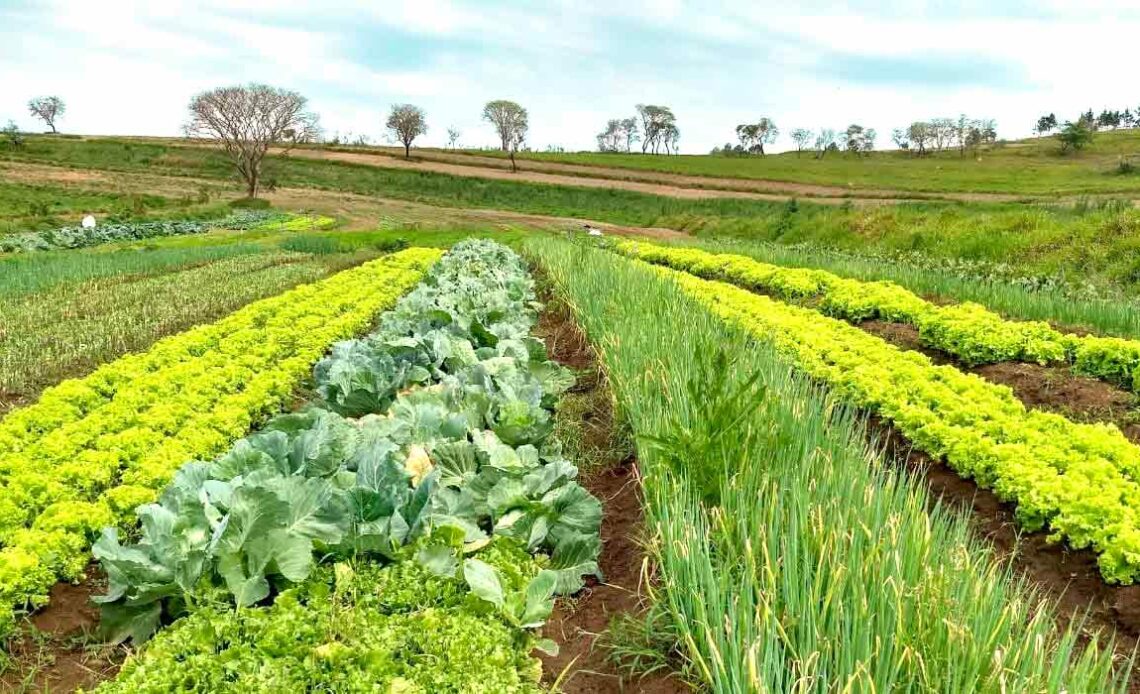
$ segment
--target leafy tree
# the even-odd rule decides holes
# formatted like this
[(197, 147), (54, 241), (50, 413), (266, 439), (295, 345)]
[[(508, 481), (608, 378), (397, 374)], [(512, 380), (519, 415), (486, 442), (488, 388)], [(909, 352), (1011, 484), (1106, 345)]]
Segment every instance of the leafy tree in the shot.
[(790, 134), (791, 138), (796, 145), (797, 157), (803, 151), (809, 147), (815, 134), (810, 130), (802, 128), (796, 128)]
[(308, 100), (297, 92), (258, 84), (213, 89), (196, 95), (189, 104), (190, 121), (183, 127), (187, 136), (211, 138), (219, 142), (247, 186), (248, 197), (256, 198), (260, 185), (262, 163), (271, 146), (283, 147), (286, 151), (296, 144), (313, 141), (320, 136), (317, 115), (306, 110)]
[(762, 157), (765, 153), (764, 145), (773, 143), (778, 136), (779, 131), (774, 121), (767, 117), (763, 117), (758, 122), (751, 124), (743, 124), (736, 126), (735, 131), (743, 149), (750, 153), (759, 153)]
[(598, 149), (602, 152), (630, 152), (633, 143), (638, 139), (638, 124), (636, 118), (628, 118), (624, 119), (611, 119), (607, 121), (606, 129), (597, 135)]
[(651, 151), (656, 154), (661, 146), (665, 146), (667, 151), (670, 145), (675, 145), (679, 137), (675, 116), (669, 107), (652, 105), (639, 104), (635, 107), (641, 121), (642, 143), (642, 152)]
[(28, 103), (28, 108), (31, 115), (44, 121), (47, 126), (50, 127), (53, 134), (57, 133), (56, 121), (63, 116), (66, 111), (66, 105), (63, 100), (56, 96), (45, 96), (31, 99)]
[(852, 124), (845, 130), (843, 141), (844, 147), (848, 152), (856, 154), (867, 153), (873, 150), (876, 137), (876, 131), (857, 124)]
[(24, 146), (24, 139), (18, 127), (15, 122), (9, 120), (6, 126), (0, 131), (3, 135), (6, 145), (12, 149), (18, 149)]
[(1126, 108), (1121, 115), (1121, 125), (1125, 128), (1133, 128), (1136, 124), (1136, 118), (1132, 111)]
[(515, 156), (519, 148), (525, 140), (529, 126), (527, 110), (515, 102), (507, 100), (496, 100), (487, 103), (484, 107), (482, 117), (493, 125), (501, 141), (502, 151), (509, 153), (513, 171), (517, 171)]
[(911, 150), (917, 156), (921, 156), (927, 152), (927, 149), (933, 141), (933, 129), (931, 123), (923, 121), (916, 121), (907, 127), (906, 134)]
[(892, 141), (899, 150), (909, 150), (910, 146), (910, 140), (908, 134), (908, 129), (904, 128), (895, 128), (892, 132)]
[(1057, 128), (1058, 122), (1055, 114), (1051, 113), (1046, 116), (1040, 117), (1036, 123), (1035, 130), (1039, 137), (1044, 134), (1048, 133)]
[(1063, 154), (1069, 151), (1078, 151), (1091, 143), (1094, 137), (1094, 131), (1083, 115), (1076, 122), (1066, 121), (1058, 136)]
[(405, 158), (410, 160), (410, 146), (417, 137), (427, 133), (426, 115), (423, 109), (411, 104), (393, 104), (385, 126), (398, 141), (405, 146)]
[(1101, 110), (1103, 111), (1097, 116), (1096, 123), (1098, 128), (1110, 127), (1114, 129), (1118, 128), (1120, 126), (1122, 118), (1122, 114), (1118, 111)]

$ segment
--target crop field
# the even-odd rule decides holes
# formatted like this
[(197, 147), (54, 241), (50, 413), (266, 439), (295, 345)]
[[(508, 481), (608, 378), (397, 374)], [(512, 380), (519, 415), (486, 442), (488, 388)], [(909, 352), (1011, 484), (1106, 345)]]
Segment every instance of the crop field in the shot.
[[(1136, 584), (1140, 583), (1140, 308), (1134, 300), (1135, 212), (1124, 207), (966, 204), (847, 209), (741, 200), (672, 200), (624, 191), (538, 185), (290, 158), (276, 161), (273, 207), (154, 201), (142, 215), (117, 215), (112, 199), (59, 196), (59, 221), (13, 221), (0, 240), (0, 689), (17, 692), (713, 692), (1138, 692)], [(19, 156), (48, 168), (71, 156), (74, 171), (128, 171), (220, 181), (223, 169), (209, 150), (142, 141), (31, 138)], [(94, 229), (76, 225), (78, 211), (98, 213)], [(601, 238), (582, 229), (585, 222), (610, 223)]]

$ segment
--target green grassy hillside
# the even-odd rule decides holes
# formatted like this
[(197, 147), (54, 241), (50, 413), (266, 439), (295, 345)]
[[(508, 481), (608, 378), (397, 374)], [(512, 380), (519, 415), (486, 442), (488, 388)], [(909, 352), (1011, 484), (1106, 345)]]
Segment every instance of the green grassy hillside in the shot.
[[(657, 155), (582, 153), (527, 153), (521, 156), (527, 160), (615, 167), (697, 176), (772, 180), (840, 186), (854, 191), (880, 189), (928, 192), (983, 192), (1033, 196), (1119, 193), (1140, 194), (1140, 129), (1099, 132), (1091, 146), (1078, 154), (1062, 155), (1056, 137), (1022, 140), (960, 155), (956, 150), (917, 158), (905, 152), (876, 152), (863, 158), (835, 152), (816, 160), (811, 153), (798, 154), (793, 152), (764, 156)], [(1137, 173), (1122, 174), (1117, 171), (1122, 157), (1136, 156)], [(472, 154), (503, 156), (499, 153), (479, 151)]]

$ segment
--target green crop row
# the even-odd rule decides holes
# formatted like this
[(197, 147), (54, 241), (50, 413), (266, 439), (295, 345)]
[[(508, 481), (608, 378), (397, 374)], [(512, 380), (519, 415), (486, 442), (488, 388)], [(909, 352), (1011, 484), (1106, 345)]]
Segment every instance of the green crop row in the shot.
[(601, 360), (616, 409), (637, 442), (638, 471), (643, 487), (647, 547), (656, 568), (649, 597), (652, 619), (613, 633), (614, 654), (639, 672), (679, 666), (696, 691), (735, 694), (742, 692), (987, 692), (1127, 692), (1131, 660), (1118, 657), (1113, 639), (1077, 614), (1059, 620), (1058, 611), (976, 532), (965, 509), (938, 503), (922, 479), (885, 461), (880, 446), (867, 440), (863, 416), (805, 377), (764, 338), (714, 316), (708, 306), (652, 267), (583, 245), (533, 237), (523, 247), (544, 268), (555, 295), (567, 304)]
[(620, 241), (615, 247), (622, 253), (652, 263), (680, 269), (700, 277), (719, 280), (786, 299), (804, 301), (828, 314), (854, 323), (872, 318), (915, 325), (922, 343), (951, 355), (967, 365), (1014, 361), (1044, 364), (1061, 363), (1070, 364), (1075, 372), (1122, 385), (1132, 390), (1140, 390), (1138, 379), (1140, 363), (1140, 341), (1121, 338), (1063, 333), (1040, 321), (1010, 321), (974, 302), (939, 306), (890, 281), (856, 281), (823, 270), (785, 267), (763, 263), (741, 255), (710, 253), (699, 249), (658, 246), (639, 241)]
[(12, 618), (12, 610), (42, 604), (55, 578), (74, 578), (83, 571), (92, 537), (103, 526), (122, 522), (136, 505), (152, 500), (185, 461), (216, 455), (260, 419), (279, 410), (330, 344), (370, 326), (378, 313), (419, 280), (425, 270), (441, 256), (435, 249), (410, 249), (252, 304), (221, 320), (159, 341), (143, 354), (125, 356), (80, 379), (67, 381), (45, 391), (35, 404), (9, 413), (0, 424), (0, 628)]
[(382, 316), (378, 330), (363, 339), (339, 343), (314, 371), (317, 398), (305, 410), (276, 417), (214, 461), (185, 464), (157, 503), (138, 508), (142, 529), (138, 543), (120, 544), (115, 528), (108, 528), (94, 549), (110, 581), (101, 622), (115, 638), (146, 638), (163, 620), (181, 618), (162, 629), (102, 692), (131, 692), (239, 689), (249, 691), (537, 692), (540, 671), (528, 652), (535, 647), (551, 648), (533, 632), (551, 612), (553, 594), (577, 592), (585, 575), (596, 573), (601, 505), (574, 481), (577, 471), (553, 437), (552, 408), (574, 377), (547, 357), (543, 343), (528, 335), (537, 318), (534, 284), (520, 258), (503, 245), (471, 240), (454, 247), (428, 272), (422, 283)]
[(1027, 530), (1050, 529), (1052, 539), (1065, 540), (1075, 549), (1091, 547), (1097, 552), (1101, 573), (1108, 582), (1130, 584), (1140, 575), (1140, 451), (1113, 425), (1076, 424), (1059, 415), (1026, 409), (1010, 390), (949, 366), (936, 366), (923, 354), (901, 350), (877, 337), (813, 310), (789, 305), (724, 283), (704, 280), (690, 274), (657, 267), (716, 314), (772, 344), (809, 375), (825, 383), (854, 404), (875, 411), (894, 424), (920, 450), (947, 463), (959, 473), (1016, 505), (1016, 517)]

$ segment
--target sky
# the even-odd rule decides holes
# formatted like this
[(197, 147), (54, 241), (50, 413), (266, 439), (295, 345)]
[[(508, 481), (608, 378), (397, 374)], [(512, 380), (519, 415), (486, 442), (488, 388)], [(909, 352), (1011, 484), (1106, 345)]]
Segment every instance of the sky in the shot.
[(636, 103), (668, 105), (676, 113), (684, 153), (701, 153), (734, 138), (734, 125), (771, 117), (782, 131), (775, 149), (789, 149), (792, 128), (844, 130), (852, 122), (877, 129), (879, 147), (888, 147), (892, 129), (920, 119), (959, 115), (995, 119), (1002, 138), (1028, 136), (1038, 116), (1054, 111), (1062, 122), (1087, 109), (1140, 107), (1130, 76), (1140, 24), (1138, 3), (1084, 2), (799, 2), (640, 0), (438, 0), (347, 2), (341, 0), (55, 1), (0, 0), (0, 125), (10, 119), (28, 131), (43, 129), (26, 111), (29, 98), (57, 94), (68, 104), (60, 131), (90, 134), (177, 135), (186, 119), (186, 105), (195, 93), (215, 87), (256, 81), (291, 89), (307, 96), (327, 135), (388, 143), (383, 124), (392, 103), (414, 103), (426, 110), (430, 132), (417, 144), (442, 146), (450, 126), (459, 129), (461, 146), (493, 146), (493, 128), (479, 119), (484, 102), (502, 98), (517, 101), (530, 111), (529, 146), (589, 150), (608, 119), (634, 115)]

